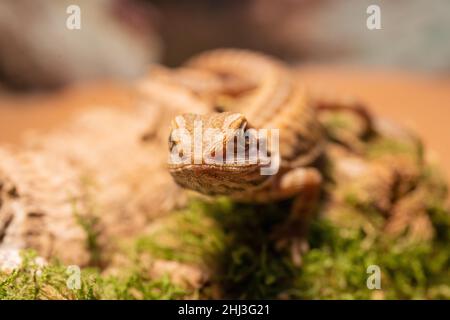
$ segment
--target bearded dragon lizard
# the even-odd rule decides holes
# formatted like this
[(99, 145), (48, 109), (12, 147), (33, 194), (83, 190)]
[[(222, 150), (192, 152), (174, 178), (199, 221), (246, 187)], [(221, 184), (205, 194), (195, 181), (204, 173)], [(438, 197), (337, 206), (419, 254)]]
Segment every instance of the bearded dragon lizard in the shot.
[[(203, 134), (200, 143), (203, 147), (200, 156), (181, 163), (169, 163), (169, 172), (180, 186), (208, 195), (226, 195), (239, 202), (266, 203), (293, 198), (291, 212), (285, 222), (274, 229), (273, 234), (278, 249), (289, 249), (293, 262), (297, 265), (301, 263), (301, 256), (308, 248), (306, 237), (309, 223), (313, 215), (321, 193), (322, 176), (318, 163), (323, 154), (327, 140), (325, 132), (317, 116), (318, 110), (325, 109), (339, 109), (350, 110), (358, 115), (364, 125), (363, 135), (371, 130), (371, 118), (358, 104), (335, 101), (328, 102), (316, 99), (298, 82), (285, 64), (277, 59), (245, 50), (219, 49), (201, 54), (188, 61), (183, 67), (173, 70), (159, 68), (152, 73), (154, 79), (187, 89), (199, 101), (209, 107), (209, 113), (179, 115), (173, 120), (169, 140), (170, 154), (179, 154), (186, 150), (186, 142), (175, 133), (181, 129), (193, 137), (195, 133), (195, 123), (201, 122)], [(223, 154), (227, 144), (235, 138), (235, 131), (239, 130), (244, 134), (251, 129), (279, 129), (279, 148), (268, 147), (271, 161), (279, 160), (279, 169), (275, 175), (261, 175), (261, 168), (266, 165), (261, 162), (237, 161), (207, 161), (211, 156), (218, 153)], [(219, 129), (220, 135), (205, 134), (207, 129)], [(254, 137), (260, 146), (263, 141), (259, 137)], [(343, 136), (342, 142), (345, 144), (350, 140)], [(242, 147), (248, 152), (249, 142)]]

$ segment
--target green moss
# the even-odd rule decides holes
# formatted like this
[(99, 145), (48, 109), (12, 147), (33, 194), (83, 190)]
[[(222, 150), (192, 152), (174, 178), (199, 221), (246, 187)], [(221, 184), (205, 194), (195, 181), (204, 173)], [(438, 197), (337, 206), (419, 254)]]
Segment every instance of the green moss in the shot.
[[(82, 175), (80, 183), (83, 191), (83, 196), (81, 200), (73, 200), (72, 207), (73, 214), (77, 222), (86, 234), (86, 241), (85, 245), (90, 255), (90, 266), (101, 267), (103, 264), (103, 258), (101, 254), (101, 250), (98, 239), (100, 232), (100, 225), (99, 227), (100, 220), (98, 216), (98, 211), (94, 195), (96, 186), (94, 181), (88, 177)], [(84, 207), (85, 212), (82, 214), (79, 209), (80, 205)]]
[(348, 114), (344, 112), (333, 112), (323, 119), (323, 124), (326, 129), (331, 132), (336, 131), (334, 130), (348, 129), (352, 127), (352, 122), (353, 118), (348, 116)]
[(217, 252), (221, 250), (224, 242), (224, 235), (218, 227), (217, 222), (204, 214), (201, 203), (196, 201), (192, 201), (189, 207), (185, 210), (173, 213), (158, 226), (154, 230), (149, 236), (140, 237), (136, 241), (135, 249), (138, 254), (151, 252), (152, 256), (163, 259), (191, 263), (203, 264), (207, 258), (209, 253)]
[(450, 254), (445, 248), (448, 244), (438, 243), (426, 243), (409, 246), (396, 245), (390, 239), (378, 238), (369, 246), (364, 244), (364, 232), (345, 233), (325, 221), (313, 225), (312, 238), (313, 248), (305, 257), (305, 263), (298, 276), (296, 287), (293, 291), (293, 297), (312, 299), (317, 297), (335, 299), (366, 299), (374, 297), (375, 291), (367, 289), (366, 284), (368, 275), (366, 271), (368, 266), (374, 264), (380, 267), (382, 274), (382, 297), (389, 299), (409, 299), (418, 298), (423, 299), (450, 298), (443, 294), (449, 290), (448, 273)]
[[(318, 219), (313, 223), (310, 236), (311, 249), (304, 257), (303, 267), (299, 268), (294, 267), (286, 256), (274, 250), (269, 237), (271, 227), (285, 216), (287, 209), (283, 203), (279, 206), (257, 207), (237, 205), (222, 199), (212, 203), (195, 202), (186, 210), (171, 217), (176, 221), (178, 240), (170, 242), (172, 246), (167, 247), (162, 243), (157, 243), (158, 236), (153, 235), (141, 240), (139, 249), (149, 251), (164, 258), (184, 260), (195, 252), (196, 262), (209, 264), (213, 275), (213, 283), (218, 287), (222, 297), (237, 298), (364, 299), (379, 297), (391, 299), (430, 298), (449, 298), (450, 289), (448, 276), (450, 253), (448, 249), (448, 241), (440, 236), (433, 242), (411, 244), (397, 243), (383, 237), (382, 233), (368, 234), (364, 228), (338, 226), (325, 219)], [(370, 291), (366, 285), (368, 275), (366, 271), (368, 266), (374, 264), (380, 266), (382, 273), (382, 291)], [(449, 215), (447, 211), (441, 208), (435, 211), (435, 228), (448, 231)], [(210, 297), (207, 288), (202, 293), (202, 297)]]
[(403, 156), (407, 156), (412, 157), (417, 160), (423, 159), (423, 148), (422, 144), (418, 141), (410, 140), (412, 141), (401, 141), (396, 139), (392, 139), (383, 137), (377, 137), (370, 142), (372, 143), (368, 143), (367, 146), (366, 154), (369, 159), (376, 159), (382, 156), (389, 155)]
[[(295, 267), (290, 260), (288, 254), (275, 250), (270, 235), (274, 225), (285, 219), (289, 211), (289, 202), (262, 206), (236, 204), (225, 198), (210, 201), (192, 200), (186, 209), (173, 213), (153, 224), (151, 232), (134, 240), (123, 249), (123, 255), (129, 262), (126, 267), (121, 267), (120, 275), (106, 276), (97, 268), (86, 268), (81, 271), (81, 287), (77, 290), (70, 290), (66, 283), (69, 277), (66, 266), (54, 261), (43, 267), (36, 264), (34, 253), (25, 253), (22, 266), (11, 273), (0, 273), (0, 299), (177, 299), (197, 297), (206, 298), (230, 298), (255, 299), (266, 298), (323, 299), (368, 299), (375, 298), (398, 299), (450, 299), (450, 215), (445, 205), (447, 187), (436, 168), (426, 166), (420, 185), (427, 190), (426, 207), (435, 231), (435, 239), (422, 242), (408, 242), (401, 238), (387, 238), (382, 232), (383, 218), (378, 213), (357, 205), (358, 201), (350, 194), (343, 205), (321, 210), (333, 210), (334, 220), (326, 216), (318, 217), (312, 224), (309, 236), (310, 249), (303, 257), (302, 267)], [(149, 266), (153, 258), (169, 260), (200, 266), (209, 271), (210, 277), (208, 284), (199, 290), (178, 285), (172, 282), (168, 275), (156, 278), (150, 277)], [(96, 220), (79, 219), (87, 234), (88, 246), (94, 254), (101, 249), (97, 246)], [(368, 276), (367, 267), (371, 265), (378, 265), (381, 270), (381, 290), (369, 290), (366, 285)], [(97, 259), (92, 259), (92, 266), (98, 266)]]
[[(201, 264), (209, 267), (212, 272), (211, 285), (201, 289), (200, 297), (207, 298), (214, 296), (233, 298), (361, 299), (380, 297), (391, 299), (429, 298), (450, 298), (450, 254), (448, 247), (450, 220), (448, 212), (442, 207), (433, 206), (431, 215), (438, 234), (435, 241), (411, 245), (384, 239), (380, 232), (368, 242), (368, 235), (363, 229), (338, 226), (325, 219), (317, 219), (311, 227), (310, 238), (311, 250), (304, 255), (303, 267), (299, 268), (293, 266), (287, 256), (274, 250), (269, 235), (272, 226), (286, 216), (287, 205), (260, 207), (237, 205), (225, 199), (212, 202), (193, 201), (188, 209), (173, 214), (154, 232), (135, 241), (134, 258), (144, 253), (164, 259)], [(102, 276), (97, 269), (82, 269), (81, 286), (79, 290), (68, 290), (66, 283), (68, 276), (66, 267), (56, 261), (42, 268), (35, 264), (33, 256), (28, 253), (21, 268), (9, 274), (0, 274), (0, 299), (177, 299), (192, 296), (192, 292), (171, 283), (168, 276), (152, 280), (138, 262), (136, 268), (124, 272), (123, 276)], [(369, 290), (366, 286), (368, 266), (374, 264), (380, 266), (382, 273), (382, 290)]]
[(99, 221), (98, 217), (92, 216), (82, 216), (78, 214), (75, 214), (76, 220), (81, 227), (84, 231), (86, 235), (86, 246), (88, 251), (90, 255), (90, 265), (98, 267), (102, 265), (101, 249), (98, 243), (98, 238), (99, 234), (98, 225)]
[(134, 270), (123, 276), (102, 276), (97, 269), (88, 268), (81, 271), (80, 282), (80, 287), (77, 289), (70, 289), (67, 282), (73, 273), (68, 272), (67, 267), (57, 262), (52, 262), (44, 266), (36, 265), (34, 253), (28, 251), (23, 253), (23, 261), (22, 265), (11, 273), (0, 272), (0, 299), (77, 299), (81, 300), (90, 299), (179, 299), (185, 297), (187, 293), (182, 289), (171, 283), (167, 276), (157, 279), (150, 279), (145, 273)]

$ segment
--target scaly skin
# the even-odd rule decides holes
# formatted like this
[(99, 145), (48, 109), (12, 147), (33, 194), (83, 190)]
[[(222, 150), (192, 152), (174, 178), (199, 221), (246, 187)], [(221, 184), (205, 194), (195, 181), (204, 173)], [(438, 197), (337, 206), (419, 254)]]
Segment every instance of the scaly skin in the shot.
[[(219, 129), (223, 134), (219, 140), (210, 135), (203, 135), (203, 151), (200, 163), (169, 164), (169, 171), (180, 186), (210, 195), (226, 195), (237, 201), (261, 203), (276, 201), (293, 198), (291, 213), (286, 222), (275, 229), (273, 236), (277, 241), (277, 248), (289, 248), (295, 264), (301, 264), (301, 253), (307, 249), (306, 235), (309, 222), (313, 214), (320, 195), (322, 176), (316, 164), (323, 154), (327, 136), (317, 116), (317, 108), (350, 110), (360, 115), (364, 114), (363, 121), (369, 128), (370, 120), (358, 105), (314, 100), (295, 80), (286, 65), (276, 59), (260, 54), (242, 50), (228, 50), (224, 49), (204, 53), (188, 61), (183, 69), (162, 72), (154, 79), (172, 84), (189, 83), (189, 76), (194, 83), (199, 77), (214, 77), (219, 81), (209, 81), (203, 86), (191, 84), (186, 85), (200, 100), (209, 102), (212, 110), (220, 110), (225, 112), (196, 115), (192, 114), (179, 115), (173, 122), (171, 135), (169, 139), (171, 152), (183, 150), (183, 142), (174, 133), (176, 129), (185, 129), (194, 137), (194, 122), (200, 119), (203, 123), (203, 132), (209, 128)], [(210, 155), (223, 151), (224, 144), (234, 138), (234, 134), (229, 133), (228, 129), (240, 129), (244, 132), (250, 128), (257, 129), (280, 129), (279, 152), (273, 159), (280, 159), (280, 169), (274, 176), (260, 175), (261, 163), (220, 163), (206, 164), (205, 159)], [(269, 150), (272, 154), (277, 151), (269, 146)], [(230, 117), (235, 120), (226, 122)]]

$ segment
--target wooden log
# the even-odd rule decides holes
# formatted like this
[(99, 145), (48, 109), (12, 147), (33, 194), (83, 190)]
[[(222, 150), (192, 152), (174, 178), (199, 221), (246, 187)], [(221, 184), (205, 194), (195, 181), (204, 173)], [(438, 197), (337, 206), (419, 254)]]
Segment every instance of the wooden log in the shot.
[(146, 102), (129, 110), (119, 110), (115, 108), (98, 108), (84, 112), (76, 119), (51, 133), (31, 137), (20, 150), (0, 148), (0, 248), (33, 248), (44, 258), (56, 257), (67, 263), (82, 265), (97, 265), (102, 263), (114, 247), (115, 239), (134, 236), (145, 229), (154, 219), (171, 210), (178, 203), (184, 201), (183, 193), (172, 181), (165, 168), (167, 154), (164, 130), (168, 130), (168, 120), (180, 110), (171, 110)]

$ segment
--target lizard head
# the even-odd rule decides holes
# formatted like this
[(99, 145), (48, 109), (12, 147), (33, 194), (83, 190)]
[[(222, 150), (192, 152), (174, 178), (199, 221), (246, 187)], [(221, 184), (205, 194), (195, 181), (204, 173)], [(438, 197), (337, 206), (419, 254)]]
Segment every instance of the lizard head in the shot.
[(255, 131), (249, 128), (246, 118), (240, 113), (225, 112), (205, 115), (187, 114), (178, 116), (173, 120), (169, 140), (169, 171), (177, 183), (183, 187), (210, 195), (228, 195), (238, 193), (261, 185), (268, 177), (260, 174), (260, 168), (268, 163), (258, 159), (257, 147), (259, 139)]

